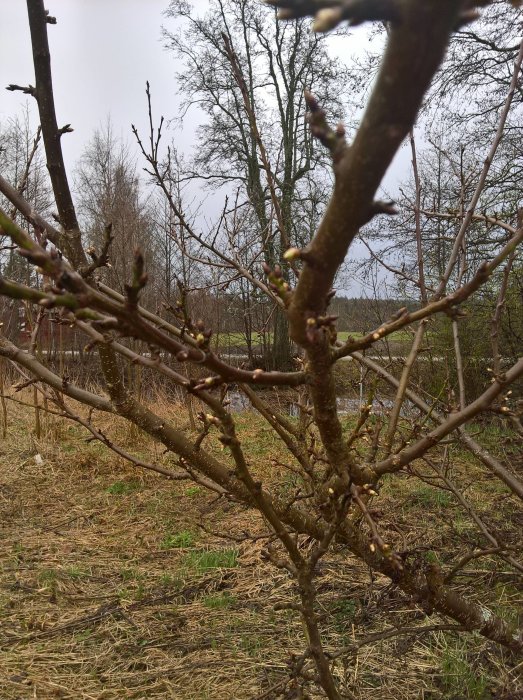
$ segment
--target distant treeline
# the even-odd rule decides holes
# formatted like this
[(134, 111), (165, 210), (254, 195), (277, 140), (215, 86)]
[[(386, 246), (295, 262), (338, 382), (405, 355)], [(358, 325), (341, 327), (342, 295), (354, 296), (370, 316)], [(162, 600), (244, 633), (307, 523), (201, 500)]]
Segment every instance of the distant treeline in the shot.
[(337, 325), (339, 331), (365, 332), (370, 330), (389, 319), (400, 309), (404, 307), (411, 309), (415, 308), (417, 304), (409, 300), (357, 298), (349, 298), (341, 296), (333, 298), (329, 311), (339, 317)]
[[(231, 293), (220, 293), (198, 290), (188, 296), (188, 309), (193, 320), (202, 320), (206, 328), (210, 328), (215, 336), (233, 333), (243, 336), (247, 345), (260, 343), (260, 336), (271, 329), (267, 327), (265, 320), (270, 315), (271, 305), (265, 298), (249, 299), (247, 304), (240, 295)], [(337, 327), (340, 332), (368, 332), (390, 318), (402, 307), (416, 308), (416, 303), (409, 300), (354, 298), (340, 296), (334, 298), (329, 307), (329, 312), (338, 316)], [(81, 351), (85, 342), (61, 315), (58, 310), (50, 310), (40, 322), (39, 345), (41, 349), (56, 352), (73, 349)], [(35, 319), (24, 303), (2, 299), (0, 303), (0, 318), (4, 332), (9, 338), (25, 347), (29, 346)], [(174, 321), (172, 315), (164, 311), (165, 320)]]

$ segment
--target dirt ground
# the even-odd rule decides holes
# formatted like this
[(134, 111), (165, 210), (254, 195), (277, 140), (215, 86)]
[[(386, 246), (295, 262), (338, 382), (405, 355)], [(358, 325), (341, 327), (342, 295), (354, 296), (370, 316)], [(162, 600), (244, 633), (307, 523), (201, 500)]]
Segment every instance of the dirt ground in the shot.
[[(294, 600), (292, 581), (262, 558), (264, 539), (242, 540), (245, 533), (262, 536), (265, 528), (252, 512), (227, 503), (189, 482), (176, 482), (133, 468), (98, 443), (87, 441), (84, 429), (55, 418), (44, 419), (44, 438), (32, 438), (33, 416), (30, 409), (9, 405), (9, 436), (0, 442), (0, 696), (2, 700), (52, 699), (85, 700), (161, 699), (188, 700), (272, 700), (295, 697), (288, 682), (292, 658), (305, 650), (304, 630), (296, 612), (274, 608)], [(514, 700), (523, 698), (523, 663), (507, 652), (475, 635), (460, 636), (450, 630), (396, 635), (395, 627), (437, 627), (450, 623), (433, 615), (428, 617), (384, 578), (376, 577), (345, 553), (335, 552), (322, 563), (319, 582), (323, 629), (329, 650), (347, 649), (336, 662), (336, 673), (358, 698), (378, 700)], [(471, 543), (474, 537), (468, 521), (459, 515), (450, 496), (408, 479), (392, 482), (380, 497), (381, 527), (394, 535), (396, 545), (419, 550), (419, 556), (436, 557), (452, 537)], [(511, 570), (483, 557), (456, 584), (475, 598), (478, 581), (495, 610), (522, 611), (523, 589)], [(487, 481), (475, 481), (467, 493), (492, 526), (501, 529), (518, 517), (502, 491)], [(250, 458), (264, 465), (267, 480), (278, 480), (271, 466), (271, 451), (278, 450), (269, 430), (247, 415), (240, 418)], [(99, 419), (97, 423), (140, 457), (175, 468), (173, 458), (163, 455), (161, 447), (130, 433), (128, 427)], [(387, 639), (373, 640), (373, 635), (389, 630)], [(171, 418), (181, 413), (173, 406)]]

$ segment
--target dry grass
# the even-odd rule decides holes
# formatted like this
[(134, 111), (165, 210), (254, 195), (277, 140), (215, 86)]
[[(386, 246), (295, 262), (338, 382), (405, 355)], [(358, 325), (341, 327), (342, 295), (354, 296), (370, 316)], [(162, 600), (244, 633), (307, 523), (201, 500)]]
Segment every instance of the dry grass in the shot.
[[(9, 437), (0, 444), (0, 545), (2, 565), (0, 577), (0, 697), (4, 700), (61, 698), (73, 700), (171, 699), (184, 700), (276, 699), (287, 675), (289, 656), (304, 651), (303, 628), (295, 612), (275, 612), (273, 606), (294, 600), (292, 581), (262, 559), (263, 541), (240, 543), (209, 534), (198, 526), (202, 520), (215, 532), (264, 534), (263, 525), (252, 512), (225, 504), (187, 482), (174, 483), (131, 467), (96, 443), (86, 443), (82, 430), (51, 418), (47, 425), (47, 437), (38, 443), (31, 437), (32, 417), (29, 410), (9, 405)], [(398, 636), (362, 647), (357, 653), (347, 652), (336, 667), (345, 684), (362, 699), (405, 700), (523, 698), (521, 668), (510, 655), (477, 637), (459, 638), (451, 633), (440, 632), (415, 636)], [(328, 647), (334, 651), (390, 627), (442, 624), (436, 616), (427, 617), (383, 578), (372, 577), (358, 562), (337, 551), (321, 563), (320, 602)], [(451, 502), (406, 478), (385, 486), (380, 502), (380, 526), (401, 549), (421, 546), (419, 556), (438, 556), (458, 530), (467, 538), (469, 523), (458, 521)], [(471, 576), (459, 580), (464, 591), (481, 577), (494, 605), (514, 608), (521, 605), (521, 587), (489, 560), (482, 559)], [(268, 480), (275, 482), (281, 478), (269, 464), (280, 448), (251, 415), (239, 418), (248, 451)], [(500, 492), (491, 487), (490, 514), (499, 527), (514, 515)], [(172, 466), (159, 447), (140, 437), (133, 447), (134, 452)], [(128, 443), (128, 428), (101, 416), (96, 424)], [(467, 495), (487, 514), (480, 496), (490, 484), (478, 483)], [(184, 420), (179, 408), (165, 405), (161, 409), (175, 419)]]

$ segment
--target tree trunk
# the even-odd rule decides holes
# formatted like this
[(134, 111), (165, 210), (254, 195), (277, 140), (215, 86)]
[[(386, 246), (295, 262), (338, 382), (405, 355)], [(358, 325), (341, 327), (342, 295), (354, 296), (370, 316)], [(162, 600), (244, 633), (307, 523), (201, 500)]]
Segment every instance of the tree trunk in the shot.
[(275, 310), (274, 325), (274, 330), (273, 339), (270, 356), (267, 363), (270, 370), (288, 371), (293, 369), (292, 352), (292, 347), (289, 334), (288, 321), (284, 311), (279, 307)]

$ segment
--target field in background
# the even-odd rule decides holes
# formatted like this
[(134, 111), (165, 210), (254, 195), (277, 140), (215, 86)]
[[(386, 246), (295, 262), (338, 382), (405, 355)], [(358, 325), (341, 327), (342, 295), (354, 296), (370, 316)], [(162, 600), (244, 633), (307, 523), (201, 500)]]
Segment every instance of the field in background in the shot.
[[(238, 332), (231, 332), (229, 333), (221, 333), (214, 338), (214, 344), (218, 349), (225, 350), (232, 348), (245, 349), (246, 345), (245, 334)], [(407, 330), (402, 330), (391, 333), (387, 339), (388, 343), (401, 348), (408, 353), (410, 340), (412, 343), (412, 334)], [(351, 332), (341, 331), (337, 333), (337, 339), (341, 342), (345, 342), (350, 337), (354, 339), (359, 339), (363, 338), (365, 334), (361, 332)], [(262, 347), (262, 335), (254, 333), (252, 339), (254, 347)], [(264, 333), (265, 340), (269, 345), (272, 341), (272, 333)], [(380, 349), (386, 346), (383, 342), (379, 344)]]
[[(79, 700), (165, 699), (188, 700), (270, 700), (277, 697), (287, 676), (286, 660), (304, 650), (303, 628), (295, 611), (275, 611), (274, 606), (294, 600), (289, 576), (266, 563), (261, 556), (264, 540), (242, 541), (242, 534), (263, 535), (263, 523), (250, 511), (217, 498), (190, 482), (173, 482), (130, 466), (98, 443), (87, 442), (84, 430), (52, 416), (44, 420), (45, 437), (38, 441), (29, 438), (33, 425), (32, 409), (9, 404), (9, 436), (0, 443), (0, 559), (0, 679), (2, 700), (50, 699)], [(371, 636), (396, 627), (437, 626), (444, 622), (435, 615), (428, 617), (384, 578), (372, 576), (359, 562), (336, 551), (320, 565), (320, 605), (329, 649), (348, 648), (338, 672), (361, 700), (517, 700), (523, 692), (521, 668), (510, 654), (476, 635), (459, 639), (452, 631), (397, 636), (375, 642)], [(401, 551), (412, 550), (424, 561), (436, 561), (452, 537), (460, 550), (477, 535), (450, 495), (407, 477), (386, 482), (376, 505), (383, 534)], [(466, 495), (490, 526), (517, 542), (518, 522), (504, 491), (484, 474), (476, 471), (464, 455), (457, 471), (470, 485)], [(291, 491), (294, 476), (273, 465), (281, 450), (268, 427), (252, 414), (237, 416), (247, 455), (265, 481), (283, 493)], [(523, 594), (510, 575), (487, 557), (470, 564), (457, 583), (462, 592), (481, 579), (495, 611), (522, 606)], [(163, 449), (110, 416), (95, 415), (95, 423), (140, 458), (176, 469), (175, 458), (163, 454)], [(188, 422), (182, 407), (159, 401), (163, 415), (186, 426)], [(221, 453), (219, 442), (212, 437), (207, 446)], [(493, 447), (500, 439), (493, 431), (490, 441)], [(30, 392), (16, 394), (28, 401)]]

